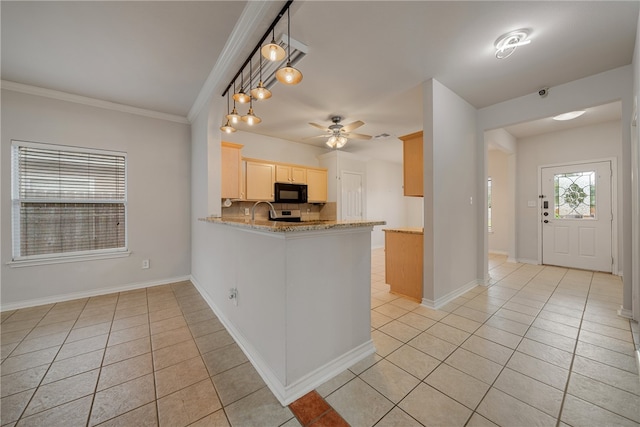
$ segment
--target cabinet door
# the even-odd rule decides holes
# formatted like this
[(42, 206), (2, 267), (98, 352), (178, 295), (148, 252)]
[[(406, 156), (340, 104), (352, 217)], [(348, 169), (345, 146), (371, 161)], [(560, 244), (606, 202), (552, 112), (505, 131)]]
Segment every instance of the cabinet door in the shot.
[(307, 169), (306, 174), (308, 189), (308, 202), (327, 202), (327, 189), (328, 185), (327, 176), (327, 170), (317, 169)]
[(290, 177), (292, 183), (301, 184), (306, 184), (307, 182), (307, 169), (302, 167), (298, 167), (292, 166), (291, 169), (290, 167), (291, 171)]
[(404, 196), (424, 196), (423, 185), (423, 131), (401, 137), (400, 138), (403, 142)]
[(246, 200), (259, 200), (274, 201), (274, 186), (276, 169), (274, 164), (246, 161)]
[(276, 175), (275, 182), (280, 182), (287, 183), (291, 182), (291, 167), (289, 166), (277, 164), (276, 167)]
[(222, 142), (221, 147), (221, 197), (225, 199), (242, 199), (241, 188), (241, 178), (242, 174), (241, 165), (241, 151), (242, 145)]

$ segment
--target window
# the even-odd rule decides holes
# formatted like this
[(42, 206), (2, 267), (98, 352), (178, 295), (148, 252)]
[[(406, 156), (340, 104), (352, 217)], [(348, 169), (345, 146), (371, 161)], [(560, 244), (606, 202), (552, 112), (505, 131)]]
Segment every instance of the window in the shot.
[(555, 199), (555, 219), (595, 219), (596, 208), (595, 191), (595, 183), (596, 171), (585, 171), (579, 172), (559, 174), (554, 175)]
[(12, 209), (13, 231), (13, 261), (76, 255), (88, 255), (126, 251), (126, 153), (120, 153), (18, 141), (12, 141)]
[(492, 232), (492, 178), (488, 176), (487, 185), (487, 192), (488, 198), (487, 202), (488, 208), (488, 232)]

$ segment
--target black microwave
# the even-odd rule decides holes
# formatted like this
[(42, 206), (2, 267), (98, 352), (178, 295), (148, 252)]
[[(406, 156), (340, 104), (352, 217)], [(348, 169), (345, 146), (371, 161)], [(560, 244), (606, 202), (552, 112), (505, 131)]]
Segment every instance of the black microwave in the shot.
[(307, 184), (278, 183), (278, 182), (274, 184), (275, 188), (274, 195), (275, 193), (275, 203), (307, 203)]

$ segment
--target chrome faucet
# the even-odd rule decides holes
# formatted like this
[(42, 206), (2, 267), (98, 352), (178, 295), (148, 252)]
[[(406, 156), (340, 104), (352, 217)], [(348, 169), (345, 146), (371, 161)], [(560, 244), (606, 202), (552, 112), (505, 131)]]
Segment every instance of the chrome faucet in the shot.
[(257, 201), (253, 206), (251, 212), (251, 219), (252, 221), (255, 220), (255, 209), (258, 204), (263, 203), (267, 203), (270, 207), (271, 216), (274, 218), (276, 217), (276, 214), (274, 206), (268, 201)]

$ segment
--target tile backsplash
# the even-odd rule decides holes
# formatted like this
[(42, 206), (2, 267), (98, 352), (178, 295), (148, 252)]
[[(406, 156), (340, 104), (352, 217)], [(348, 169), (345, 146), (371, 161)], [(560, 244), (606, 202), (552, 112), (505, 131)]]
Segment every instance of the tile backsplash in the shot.
[[(336, 202), (330, 202), (322, 204), (294, 204), (272, 203), (276, 210), (300, 209), (302, 221), (329, 220), (336, 220)], [(250, 214), (255, 202), (243, 201), (234, 201), (230, 207), (222, 207), (222, 218), (250, 218)], [(256, 207), (255, 214), (255, 218), (264, 220), (268, 219), (269, 206), (265, 202)], [(245, 215), (245, 209), (249, 209), (249, 215)]]

